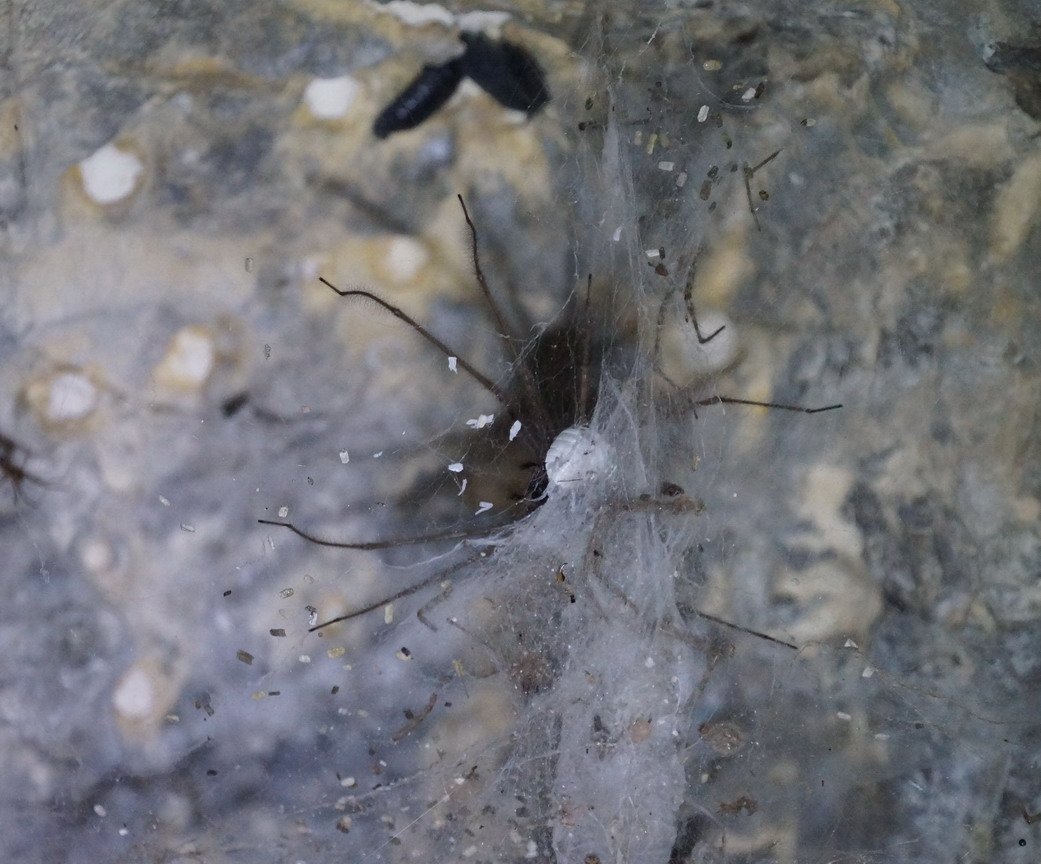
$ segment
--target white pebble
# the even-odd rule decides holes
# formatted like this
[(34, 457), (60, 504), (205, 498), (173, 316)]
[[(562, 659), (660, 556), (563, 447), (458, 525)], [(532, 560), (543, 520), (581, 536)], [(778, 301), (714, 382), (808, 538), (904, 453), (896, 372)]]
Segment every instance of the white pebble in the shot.
[(98, 395), (96, 387), (84, 374), (68, 372), (59, 375), (51, 381), (47, 410), (48, 418), (53, 422), (58, 423), (82, 420), (93, 412), (97, 406)]
[(79, 167), (85, 193), (92, 200), (99, 204), (106, 205), (115, 203), (129, 196), (134, 190), (138, 177), (143, 170), (143, 165), (136, 156), (111, 144), (106, 144), (90, 156), (80, 162)]
[(155, 369), (156, 379), (163, 385), (180, 389), (195, 389), (201, 386), (207, 381), (213, 370), (216, 358), (215, 348), (211, 336), (203, 327), (190, 326), (181, 329), (173, 336), (164, 356)]
[(129, 719), (141, 720), (150, 717), (155, 709), (156, 696), (152, 681), (146, 671), (138, 667), (131, 669), (126, 673), (118, 684), (113, 695), (113, 705), (118, 714)]
[(320, 78), (313, 79), (305, 88), (304, 99), (312, 115), (319, 119), (330, 120), (346, 116), (360, 89), (359, 81), (350, 76), (340, 76), (340, 77), (324, 79)]
[(342, 464), (349, 464), (349, 454), (347, 449), (343, 449), (339, 451), (339, 458)]
[(384, 251), (380, 269), (385, 276), (398, 283), (407, 283), (415, 279), (419, 272), (427, 263), (430, 257), (429, 252), (423, 243), (413, 238), (405, 236), (395, 236), (387, 243)]

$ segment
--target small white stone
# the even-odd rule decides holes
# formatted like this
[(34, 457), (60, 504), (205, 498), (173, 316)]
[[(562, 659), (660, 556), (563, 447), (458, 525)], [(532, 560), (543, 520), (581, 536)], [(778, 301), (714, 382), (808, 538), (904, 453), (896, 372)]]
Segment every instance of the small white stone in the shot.
[(85, 193), (92, 200), (99, 204), (106, 205), (113, 204), (127, 197), (134, 191), (137, 180), (143, 169), (143, 165), (134, 154), (120, 149), (112, 144), (106, 144), (90, 156), (80, 162), (79, 167)]
[(319, 119), (330, 120), (346, 116), (360, 89), (360, 82), (348, 75), (328, 79), (314, 78), (305, 88), (304, 99), (312, 115)]
[(697, 119), (699, 123), (704, 123), (707, 119), (709, 115), (710, 110), (708, 104), (702, 105), (698, 112)]
[(114, 562), (114, 552), (110, 544), (103, 540), (95, 538), (87, 541), (81, 548), (81, 560), (86, 569), (93, 573), (98, 574), (106, 572), (111, 568)]
[(142, 720), (151, 716), (155, 710), (156, 700), (155, 690), (150, 677), (145, 670), (139, 667), (133, 667), (122, 677), (113, 694), (113, 705), (118, 714), (125, 718), (132, 720)]
[(347, 449), (343, 449), (339, 451), (339, 459), (342, 464), (349, 464), (349, 453)]
[(463, 471), (464, 467), (463, 463), (459, 462), (454, 462), (447, 466), (449, 471), (454, 473), (458, 473)]
[(450, 356), (446, 359), (448, 359), (448, 369), (454, 373), (458, 373), (458, 358), (454, 356)]
[(72, 422), (84, 419), (94, 411), (97, 405), (98, 393), (93, 383), (82, 373), (67, 372), (56, 376), (50, 384), (47, 412), (48, 419), (55, 423)]
[(216, 361), (216, 353), (213, 341), (208, 331), (199, 326), (189, 326), (178, 331), (172, 338), (166, 352), (156, 368), (155, 375), (158, 382), (165, 386), (187, 390), (194, 390), (205, 384), (212, 372)]
[(400, 284), (408, 283), (414, 280), (429, 260), (430, 254), (425, 245), (414, 238), (405, 236), (395, 236), (388, 241), (384, 250), (380, 268), (381, 274), (393, 281)]
[(94, 804), (93, 809), (97, 816), (104, 818), (107, 814), (107, 810), (103, 805), (99, 804)]
[(522, 427), (521, 421), (515, 420), (511, 427), (509, 431), (509, 441), (514, 441), (520, 431)]

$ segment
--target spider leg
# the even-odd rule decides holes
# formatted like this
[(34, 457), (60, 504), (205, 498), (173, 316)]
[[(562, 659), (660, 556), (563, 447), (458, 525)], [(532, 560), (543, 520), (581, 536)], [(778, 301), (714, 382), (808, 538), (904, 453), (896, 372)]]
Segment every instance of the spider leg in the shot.
[(717, 395), (693, 402), (691, 407), (697, 407), (724, 404), (733, 404), (789, 411), (808, 414), (815, 414), (842, 408), (842, 402), (822, 407), (810, 408), (803, 406), (790, 404), (752, 400), (726, 396)]
[(514, 413), (510, 400), (503, 390), (469, 363), (452, 349), (400, 308), (382, 299), (374, 293), (359, 289), (341, 290), (323, 277), (319, 277), (319, 281), (341, 297), (362, 297), (375, 303), (392, 315), (405, 323), (446, 357), (455, 357), (458, 365), (487, 391), (497, 398), (504, 407)]
[(505, 338), (517, 369), (528, 407), (536, 413), (538, 425), (545, 430), (552, 429), (552, 424), (538, 391), (534, 374), (525, 355), (509, 337), (510, 331), (499, 305), (494, 299), (480, 262), (478, 231), (468, 212), (462, 195), (457, 195), (471, 238), (471, 255), (478, 284), (492, 313), (498, 332)]
[(449, 532), (440, 532), (424, 535), (386, 540), (362, 542), (341, 542), (318, 537), (298, 527), (293, 523), (273, 520), (259, 519), (257, 523), (285, 528), (304, 539), (314, 544), (327, 547), (368, 551), (387, 549), (410, 545), (420, 545), (443, 541), (465, 539), (487, 535), (487, 527), (476, 528), (467, 531)]
[(482, 553), (478, 553), (446, 568), (442, 569), (410, 586), (383, 598), (362, 608), (323, 622), (309, 628), (309, 632), (315, 632), (334, 624), (358, 618), (398, 600), (412, 595), (430, 585), (442, 580), (448, 575), (482, 559)]

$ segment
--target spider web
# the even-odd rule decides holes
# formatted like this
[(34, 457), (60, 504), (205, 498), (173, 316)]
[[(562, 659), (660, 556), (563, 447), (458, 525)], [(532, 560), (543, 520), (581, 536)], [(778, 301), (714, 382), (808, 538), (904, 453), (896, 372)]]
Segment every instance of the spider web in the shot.
[[(135, 579), (97, 587), (43, 567), (49, 537), (111, 528), (83, 461), (57, 516), (19, 523), (34, 543), (12, 543), (11, 571), (43, 576), (11, 589), (8, 616), (49, 622), (45, 637), (17, 639), (16, 667), (44, 672), (18, 681), (4, 717), (25, 800), (9, 801), (10, 812), (41, 819), (38, 839), (9, 833), (9, 857), (181, 860), (666, 862), (1030, 860), (1028, 816), (1036, 794), (1030, 683), (1035, 675), (1037, 529), (1028, 520), (1033, 481), (1011, 481), (1037, 449), (1010, 429), (1031, 428), (1033, 383), (1023, 360), (1006, 430), (978, 426), (979, 394), (1009, 390), (1006, 367), (1041, 331), (1031, 319), (969, 354), (962, 320), (991, 321), (988, 299), (887, 270), (889, 256), (926, 257), (956, 286), (961, 246), (920, 229), (936, 220), (972, 225), (1015, 158), (963, 172), (914, 123), (886, 62), (936, 86), (962, 46), (928, 4), (907, 20), (863, 10), (613, 4), (609, 14), (508, 30), (551, 68), (552, 104), (524, 125), (502, 124), (500, 108), (465, 92), (412, 134), (382, 142), (289, 119), (300, 95), (271, 97), (284, 110), (276, 200), (306, 188), (306, 201), (279, 210), (255, 190), (213, 196), (210, 224), (228, 210), (281, 214), (245, 312), (273, 360), (251, 368), (249, 419), (196, 427), (150, 416), (136, 448), (112, 435), (97, 446), (100, 475), (141, 475), (148, 494), (193, 514), (180, 523), (109, 504), (128, 528)], [(520, 346), (557, 317), (582, 306), (586, 274), (593, 274), (589, 328), (601, 384), (592, 423), (611, 469), (551, 491), (545, 504), (519, 521), (473, 510), (497, 488), (506, 428), (504, 407), (375, 307), (342, 303), (310, 277), (353, 280), (363, 258), (375, 290), (404, 306), (503, 387), (519, 372), (477, 295), (456, 193), (463, 191), (480, 232), (482, 261)], [(472, 540), (353, 552), (317, 547), (252, 520), (282, 513), (333, 539), (370, 540), (475, 528)], [(110, 719), (132, 661), (170, 689), (168, 707), (149, 731)], [(454, 27), (386, 25), (402, 55), (402, 83), (420, 64), (457, 48)], [(812, 405), (846, 401), (845, 410), (816, 417), (692, 403), (717, 393)], [(425, 587), (358, 619), (312, 633), (309, 626), (421, 582)], [(983, 107), (950, 109), (937, 122), (1009, 113), (969, 72), (961, 72)], [(694, 263), (692, 297), (706, 333), (727, 324), (719, 339), (698, 347), (682, 296)], [(143, 414), (152, 391), (127, 372), (123, 410)], [(847, 119), (838, 104), (865, 89), (886, 107)], [(395, 234), (373, 262), (353, 235)], [(124, 319), (150, 332), (165, 317), (134, 310)], [(393, 90), (372, 77), (368, 118)], [(349, 61), (363, 71), (380, 54), (363, 42)], [(902, 136), (914, 154), (895, 166), (887, 148)], [(430, 266), (408, 270), (420, 236)], [(211, 480), (215, 473), (245, 480), (254, 493)], [(423, 294), (425, 271), (452, 277)], [(493, 142), (483, 151), (465, 133), (475, 126)], [(340, 72), (319, 58), (308, 61), (311, 74)], [(175, 195), (174, 216), (202, 219)], [(483, 436), (465, 421), (496, 414)], [(176, 99), (154, 109), (162, 119), (184, 108)], [(301, 212), (315, 229), (294, 233)]]

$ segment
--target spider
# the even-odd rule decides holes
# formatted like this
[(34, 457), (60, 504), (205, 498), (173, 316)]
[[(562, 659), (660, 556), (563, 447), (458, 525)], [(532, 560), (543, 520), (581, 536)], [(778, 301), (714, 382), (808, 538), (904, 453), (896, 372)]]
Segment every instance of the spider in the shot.
[[(479, 232), (461, 195), (457, 195), (470, 240), (470, 255), (479, 289), (510, 354), (516, 379), (507, 389), (494, 382), (406, 312), (372, 292), (361, 289), (342, 290), (323, 277), (319, 281), (343, 299), (363, 297), (401, 321), (493, 395), (507, 413), (510, 428), (508, 445), (523, 449), (522, 466), (530, 473), (526, 492), (517, 502), (521, 519), (548, 500), (610, 471), (611, 451), (604, 438), (590, 426), (600, 378), (593, 370), (588, 308), (593, 276), (588, 277), (580, 311), (572, 310), (564, 323), (546, 330), (527, 351), (519, 347), (518, 340), (511, 338), (505, 314), (493, 295), (481, 264)], [(290, 521), (259, 519), (260, 524), (284, 528), (309, 542), (331, 548), (371, 551), (450, 540), (464, 540), (487, 534), (487, 529), (440, 532), (403, 538), (357, 542), (340, 542), (317, 536)], [(699, 503), (674, 484), (664, 483), (658, 496), (642, 495), (622, 508), (639, 512), (697, 512)], [(732, 404), (816, 415), (840, 408), (840, 403), (813, 408), (780, 402), (754, 400), (717, 394), (688, 402), (690, 408)], [(446, 573), (440, 572), (358, 609), (311, 626), (310, 633), (357, 618), (441, 581)], [(682, 295), (685, 309), (699, 344), (705, 345), (720, 335), (725, 325), (705, 335), (699, 326), (692, 299), (693, 270)], [(571, 399), (563, 398), (555, 385), (547, 399), (545, 381), (556, 375), (569, 376)], [(775, 641), (772, 637), (699, 612), (706, 619)], [(663, 301), (658, 317), (659, 331), (670, 296)]]

